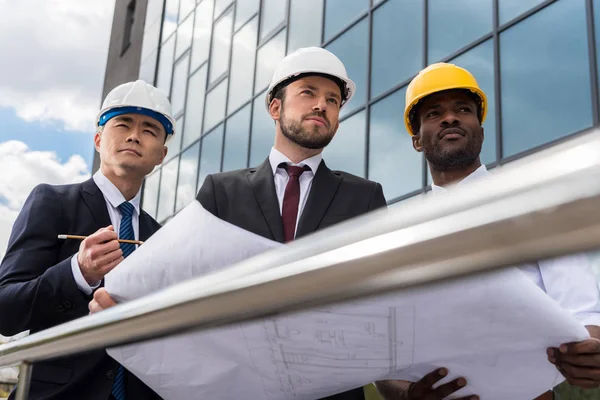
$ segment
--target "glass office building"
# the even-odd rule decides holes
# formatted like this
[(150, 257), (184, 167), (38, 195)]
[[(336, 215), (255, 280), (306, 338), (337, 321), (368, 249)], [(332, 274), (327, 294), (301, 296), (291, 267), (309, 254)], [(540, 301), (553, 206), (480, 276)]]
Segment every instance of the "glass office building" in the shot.
[(148, 0), (139, 77), (155, 84), (170, 95), (177, 124), (177, 136), (169, 144), (169, 154), (164, 163), (146, 179), (143, 194), (143, 208), (163, 223), (192, 200), (207, 174), (258, 165), (267, 157), (274, 138), (274, 125), (264, 106), (264, 94), (276, 65), (281, 58), (300, 47), (323, 46), (342, 59), (357, 87), (357, 95), (342, 110), (340, 128), (332, 143), (324, 150), (324, 158), (330, 168), (344, 170), (382, 183), (386, 197), (391, 203), (425, 192), (430, 184), (430, 178), (422, 155), (414, 151), (403, 123), (405, 87), (420, 69), (433, 62), (448, 61), (465, 67), (473, 73), (488, 96), (490, 108), (486, 122), (482, 159), (490, 168), (505, 163), (566, 139), (599, 123), (597, 52), (597, 22), (600, 15), (600, 0), (182, 0)]

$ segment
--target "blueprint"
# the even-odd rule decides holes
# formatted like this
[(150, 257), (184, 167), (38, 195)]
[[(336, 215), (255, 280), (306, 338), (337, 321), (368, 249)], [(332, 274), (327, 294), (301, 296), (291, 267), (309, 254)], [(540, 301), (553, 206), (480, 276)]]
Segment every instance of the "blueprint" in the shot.
[[(482, 400), (532, 399), (559, 383), (562, 378), (546, 358), (545, 348), (589, 337), (586, 329), (537, 287), (516, 267), (495, 272), (364, 299), (277, 316), (200, 332), (195, 332), (109, 349), (108, 353), (165, 399), (224, 399), (283, 400), (318, 399), (384, 379), (417, 380), (438, 367), (447, 367), (451, 373), (444, 381), (463, 375), (469, 382), (457, 395), (478, 394)], [(282, 246), (215, 218), (194, 201), (108, 275), (105, 281), (108, 292), (119, 301), (126, 301), (155, 292), (193, 277), (204, 276), (207, 285), (218, 285), (225, 277), (221, 272), (236, 262), (252, 257), (269, 257), (269, 250)], [(252, 266), (234, 266), (240, 275), (256, 272), (262, 264), (253, 262)]]

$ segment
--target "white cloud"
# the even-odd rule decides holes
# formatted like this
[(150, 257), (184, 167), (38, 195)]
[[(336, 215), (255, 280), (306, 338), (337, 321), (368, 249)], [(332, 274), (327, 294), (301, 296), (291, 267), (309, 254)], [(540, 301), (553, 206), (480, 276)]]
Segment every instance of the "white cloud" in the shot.
[(9, 141), (0, 144), (0, 171), (9, 172), (0, 174), (0, 258), (4, 255), (12, 226), (22, 206), (32, 189), (40, 183), (57, 184), (66, 184), (80, 182), (89, 177), (89, 167), (81, 156), (75, 155), (64, 163), (60, 162), (55, 152), (46, 151), (32, 151), (23, 143), (19, 141)]
[(93, 121), (100, 104), (114, 4), (114, 0), (0, 0), (0, 39), (0, 49), (4, 55), (11, 55), (0, 64), (0, 107), (14, 108), (18, 116), (27, 121), (60, 121), (67, 130), (89, 131), (93, 129)]

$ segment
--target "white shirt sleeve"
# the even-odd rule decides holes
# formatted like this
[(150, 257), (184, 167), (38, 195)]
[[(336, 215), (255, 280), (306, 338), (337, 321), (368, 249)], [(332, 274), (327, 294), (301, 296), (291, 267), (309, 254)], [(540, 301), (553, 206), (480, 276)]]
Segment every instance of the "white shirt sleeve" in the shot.
[(71, 266), (73, 275), (76, 283), (79, 289), (87, 295), (91, 295), (94, 289), (98, 288), (102, 282), (100, 281), (93, 285), (89, 285), (83, 276), (78, 263), (77, 258), (78, 252), (71, 258)]
[(592, 269), (589, 258), (584, 252), (579, 254), (544, 260), (538, 262), (543, 283), (546, 293), (572, 314), (585, 325), (595, 325), (600, 326), (600, 292), (597, 279)]

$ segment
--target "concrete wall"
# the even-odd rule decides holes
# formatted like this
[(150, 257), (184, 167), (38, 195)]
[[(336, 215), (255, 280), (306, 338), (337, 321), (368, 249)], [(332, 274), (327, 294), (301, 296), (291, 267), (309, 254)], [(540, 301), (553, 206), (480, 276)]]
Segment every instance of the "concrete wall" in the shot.
[[(131, 44), (123, 53), (123, 38), (125, 34), (127, 8), (132, 0), (116, 0), (110, 41), (102, 96), (98, 101), (99, 107), (107, 93), (119, 84), (137, 79), (141, 60), (141, 56), (144, 26), (147, 6), (147, 0), (136, 0), (134, 19), (131, 35)], [(99, 158), (97, 153), (95, 153), (92, 168), (92, 174), (99, 168)]]

